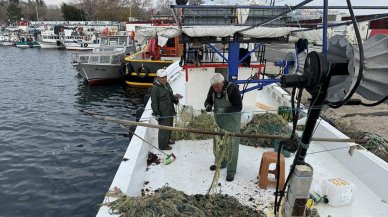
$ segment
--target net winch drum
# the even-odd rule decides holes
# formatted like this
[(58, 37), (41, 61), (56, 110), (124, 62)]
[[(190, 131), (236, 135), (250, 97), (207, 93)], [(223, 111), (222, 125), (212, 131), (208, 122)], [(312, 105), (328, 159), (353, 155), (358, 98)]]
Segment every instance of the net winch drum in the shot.
[(358, 46), (353, 45), (347, 40), (345, 36), (335, 35), (328, 40), (328, 48), (327, 59), (329, 66), (330, 73), (332, 75), (328, 90), (327, 101), (331, 103), (337, 103), (347, 98), (353, 88), (357, 88), (355, 91), (367, 100), (376, 101), (386, 97), (388, 88), (388, 65), (387, 61), (388, 57), (388, 35), (377, 35), (365, 41), (363, 45), (364, 55), (363, 72), (361, 81), (358, 87), (356, 87), (357, 80), (359, 76), (359, 72), (360, 56)]

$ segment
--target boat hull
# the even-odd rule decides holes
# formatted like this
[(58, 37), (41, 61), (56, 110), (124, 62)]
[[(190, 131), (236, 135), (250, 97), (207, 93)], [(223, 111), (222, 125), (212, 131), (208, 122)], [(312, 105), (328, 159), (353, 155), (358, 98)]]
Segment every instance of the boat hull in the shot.
[(123, 77), (122, 73), (120, 71), (120, 64), (114, 65), (109, 65), (91, 64), (87, 64), (79, 63), (79, 64), (75, 66), (77, 71), (81, 77), (85, 79), (90, 85), (97, 85), (111, 82), (119, 80)]
[(90, 51), (97, 47), (99, 47), (99, 44), (95, 43), (86, 43), (70, 42), (65, 42), (64, 44), (66, 48), (66, 50), (71, 50), (86, 51)]
[(35, 42), (16, 42), (16, 47), (21, 48), (40, 48), (40, 44), (38, 42), (34, 41)]
[(10, 41), (2, 41), (1, 43), (0, 41), (0, 46), (13, 46), (14, 42)]
[(65, 47), (62, 43), (58, 41), (59, 42), (50, 43), (52, 42), (40, 42), (40, 47), (43, 49), (65, 49)]

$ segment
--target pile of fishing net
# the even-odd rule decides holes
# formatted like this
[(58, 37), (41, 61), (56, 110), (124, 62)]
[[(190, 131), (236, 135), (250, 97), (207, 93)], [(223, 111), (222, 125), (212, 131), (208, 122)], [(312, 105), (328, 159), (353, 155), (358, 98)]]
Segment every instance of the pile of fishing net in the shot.
[(366, 139), (367, 142), (360, 145), (362, 146), (366, 149), (382, 159), (387, 162), (388, 162), (388, 141), (386, 140), (382, 137), (374, 133), (366, 132), (347, 132), (346, 134), (351, 137), (354, 138), (362, 138)]
[[(242, 134), (268, 135), (291, 136), (291, 130), (287, 123), (280, 115), (272, 113), (263, 113), (254, 115), (251, 121), (244, 126), (241, 130)], [(198, 114), (200, 115), (190, 117), (190, 121), (183, 124), (181, 122), (178, 127), (182, 127), (200, 130), (205, 130), (212, 131), (217, 128), (215, 124), (214, 116), (212, 114), (204, 113)], [(211, 135), (200, 134), (196, 134), (185, 132), (172, 131), (172, 138), (175, 140), (202, 140), (211, 139), (215, 137)], [(274, 140), (266, 139), (262, 139), (242, 137), (241, 140), (241, 144), (250, 146), (261, 147), (274, 147)]]
[(157, 217), (161, 216), (172, 217), (183, 217), (187, 216), (204, 217), (222, 216), (223, 217), (242, 217), (240, 216), (248, 217), (253, 216), (258, 217), (265, 216), (262, 212), (258, 212), (247, 206), (244, 206), (238, 202), (236, 198), (226, 195), (219, 194), (209, 195), (188, 195), (169, 187), (164, 187), (157, 190), (152, 194), (139, 197), (126, 197), (124, 196), (113, 202), (109, 203), (111, 212), (115, 214), (120, 214), (120, 216), (125, 216), (130, 217), (134, 216), (143, 217)]
[[(252, 119), (246, 126), (241, 129), (241, 133), (245, 134), (264, 135), (291, 136), (291, 128), (287, 124), (287, 123), (280, 115), (272, 113), (264, 113), (262, 114), (258, 114), (254, 115)], [(241, 144), (249, 146), (262, 147), (273, 147), (276, 140), (264, 139), (251, 138), (243, 137), (241, 140)]]
[[(189, 118), (185, 118), (190, 121), (188, 122), (183, 122), (178, 125), (180, 127), (195, 129), (200, 130), (207, 130), (211, 131), (215, 129), (216, 128), (213, 115), (205, 113), (201, 113), (201, 114), (194, 116), (194, 115)], [(215, 136), (203, 134), (196, 134), (185, 132), (173, 131), (172, 134), (172, 139), (175, 140), (205, 140), (213, 138)], [(183, 117), (184, 113), (182, 113)]]

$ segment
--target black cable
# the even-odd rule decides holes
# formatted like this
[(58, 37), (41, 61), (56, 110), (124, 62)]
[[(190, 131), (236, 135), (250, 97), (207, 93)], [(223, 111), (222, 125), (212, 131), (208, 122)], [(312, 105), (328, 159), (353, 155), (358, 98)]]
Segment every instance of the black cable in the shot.
[[(303, 91), (303, 88), (300, 88), (298, 93), (297, 100), (297, 105), (295, 110), (295, 103), (294, 99), (296, 88), (293, 88), (291, 102), (293, 118), (292, 120), (293, 122), (293, 127), (291, 137), (291, 141), (294, 138), (296, 129), (297, 123), (299, 116), (300, 107), (301, 99)], [(283, 191), (281, 192), (280, 197), (278, 202), (278, 206), (276, 208), (276, 202), (275, 205), (276, 212), (279, 212), (281, 202), (283, 198), (286, 187), (291, 177), (291, 175), (295, 169), (296, 165), (296, 160), (295, 162), (296, 156), (292, 165), (289, 173), (283, 187)], [(276, 200), (276, 194), (275, 196), (275, 202)], [(278, 184), (277, 182), (277, 186), (278, 188)], [(298, 156), (298, 155), (299, 154), (295, 155)]]
[(386, 101), (387, 99), (388, 101), (388, 95), (386, 96), (380, 100), (376, 102), (368, 104), (361, 101), (360, 105), (366, 106), (369, 107), (375, 106), (380, 104)]
[(328, 105), (332, 108), (338, 108), (342, 106), (352, 97), (359, 85), (363, 76), (364, 60), (364, 54), (361, 37), (360, 34), (357, 23), (352, 7), (350, 0), (346, 0), (348, 8), (349, 11), (352, 19), (353, 28), (354, 28), (358, 44), (359, 50), (360, 61), (359, 64), (359, 74), (356, 82), (353, 88), (345, 99), (338, 103), (332, 103)]

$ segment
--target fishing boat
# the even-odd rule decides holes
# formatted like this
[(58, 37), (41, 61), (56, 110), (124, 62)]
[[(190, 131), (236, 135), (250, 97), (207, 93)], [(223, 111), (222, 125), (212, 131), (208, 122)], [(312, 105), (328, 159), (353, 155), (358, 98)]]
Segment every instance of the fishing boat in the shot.
[(78, 27), (74, 29), (63, 29), (62, 43), (63, 43), (67, 51), (68, 50), (87, 51), (91, 51), (95, 48), (100, 46), (99, 44), (99, 40), (94, 32), (85, 32), (82, 27)]
[(20, 40), (15, 43), (15, 46), (19, 48), (40, 48), (40, 46), (39, 42), (31, 38), (26, 38), (22, 37)]
[(3, 34), (5, 35), (1, 34), (0, 35), (0, 46), (12, 46), (14, 43), (15, 42), (11, 40), (9, 36), (10, 35)]
[(156, 72), (158, 69), (165, 68), (172, 64), (175, 61), (179, 59), (182, 54), (183, 45), (179, 43), (179, 37), (168, 38), (164, 37), (162, 33), (173, 29), (166, 27), (146, 27), (136, 31), (135, 39), (139, 44), (143, 44), (146, 40), (147, 42), (144, 49), (132, 55), (125, 58), (126, 64), (126, 69), (125, 78), (126, 84), (130, 87), (146, 88), (151, 87), (156, 76)]
[(44, 34), (42, 31), (41, 38), (39, 43), (41, 47), (41, 48), (46, 49), (65, 49), (65, 47), (63, 43), (62, 39), (59, 35), (51, 34)]
[[(307, 50), (305, 46), (296, 45), (296, 51), (277, 63), (282, 70), (280, 74), (268, 76), (263, 59), (265, 42), (277, 42), (291, 33), (291, 29), (260, 25), (269, 22), (267, 17), (255, 17), (254, 15), (271, 13), (274, 21), (296, 8), (300, 8), (311, 1), (304, 1), (298, 5), (290, 7), (274, 7), (280, 11), (273, 11), (269, 6), (227, 6), (175, 5), (171, 6), (176, 17), (182, 39), (187, 46), (197, 43), (203, 43), (202, 51), (210, 54), (198, 57), (198, 51), (194, 57), (186, 49), (182, 60), (167, 67), (169, 82), (174, 92), (182, 95), (181, 104), (192, 107), (193, 111), (200, 111), (210, 86), (209, 79), (217, 72), (223, 73), (226, 79), (240, 85), (240, 91), (244, 94), (243, 101), (242, 122), (246, 124), (256, 113), (277, 111), (282, 106), (295, 107), (295, 94), (288, 94), (283, 87), (304, 88), (313, 95), (311, 103), (308, 107), (300, 106), (300, 119), (296, 118), (289, 124), (294, 131), (297, 125), (304, 125), (303, 131), (297, 132), (299, 140), (287, 140), (278, 144), (293, 154), (285, 158), (283, 167), (288, 178), (282, 183), (276, 180), (273, 187), (261, 187), (263, 176), (259, 176), (265, 153), (275, 151), (273, 149), (240, 145), (239, 158), (236, 176), (233, 182), (225, 181), (226, 171), (221, 170), (221, 177), (218, 182), (217, 191), (234, 197), (243, 204), (260, 211), (266, 216), (305, 216), (314, 203), (308, 204), (317, 193), (329, 198), (328, 203), (317, 201), (314, 207), (320, 216), (385, 216), (388, 211), (388, 188), (384, 187), (388, 178), (388, 163), (362, 148), (355, 149), (358, 145), (334, 127), (319, 117), (323, 105), (340, 106), (346, 103), (355, 91), (367, 99), (381, 103), (387, 100), (386, 91), (388, 83), (384, 74), (388, 36), (378, 36), (365, 41), (364, 49), (360, 49), (348, 42), (345, 37), (335, 37), (323, 41), (322, 52)], [(149, 144), (157, 146), (157, 130), (146, 123), (155, 124), (150, 104), (148, 102), (137, 128), (110, 187), (110, 192), (119, 191), (130, 197), (137, 197), (167, 185), (187, 194), (207, 194), (215, 173), (208, 169), (215, 162), (212, 152), (213, 140), (191, 141), (187, 140), (177, 141), (169, 153), (176, 155), (176, 160), (167, 166), (162, 164), (147, 166), (147, 157), (149, 152), (160, 153)], [(190, 21), (197, 22), (196, 18), (201, 17), (205, 23), (212, 21), (225, 23), (225, 16), (241, 24), (241, 20), (231, 16), (243, 11), (254, 24), (242, 25), (235, 27), (223, 26), (218, 23), (217, 28), (197, 25), (193, 27)], [(117, 195), (107, 194), (97, 216), (111, 216), (109, 203), (117, 199)], [(357, 68), (365, 63), (359, 59), (365, 57), (366, 73), (362, 77)], [(129, 125), (133, 123), (96, 116), (99, 118)], [(208, 20), (206, 14), (214, 18), (214, 13), (220, 16), (214, 20)], [(327, 16), (328, 5), (324, 5), (325, 12)], [(279, 166), (280, 147), (277, 152)], [(184, 14), (184, 19), (179, 18), (179, 13)], [(348, 75), (342, 70), (350, 70)], [(355, 80), (359, 80), (359, 85), (355, 85)], [(281, 177), (278, 172), (274, 177)]]
[(72, 63), (79, 75), (85, 79), (90, 85), (94, 85), (101, 84), (121, 79), (124, 75), (125, 66), (124, 61), (124, 57), (136, 51), (135, 45), (128, 35), (122, 35), (120, 36), (110, 36), (102, 37), (100, 41), (100, 46), (96, 48), (90, 53), (76, 53), (72, 55)]

